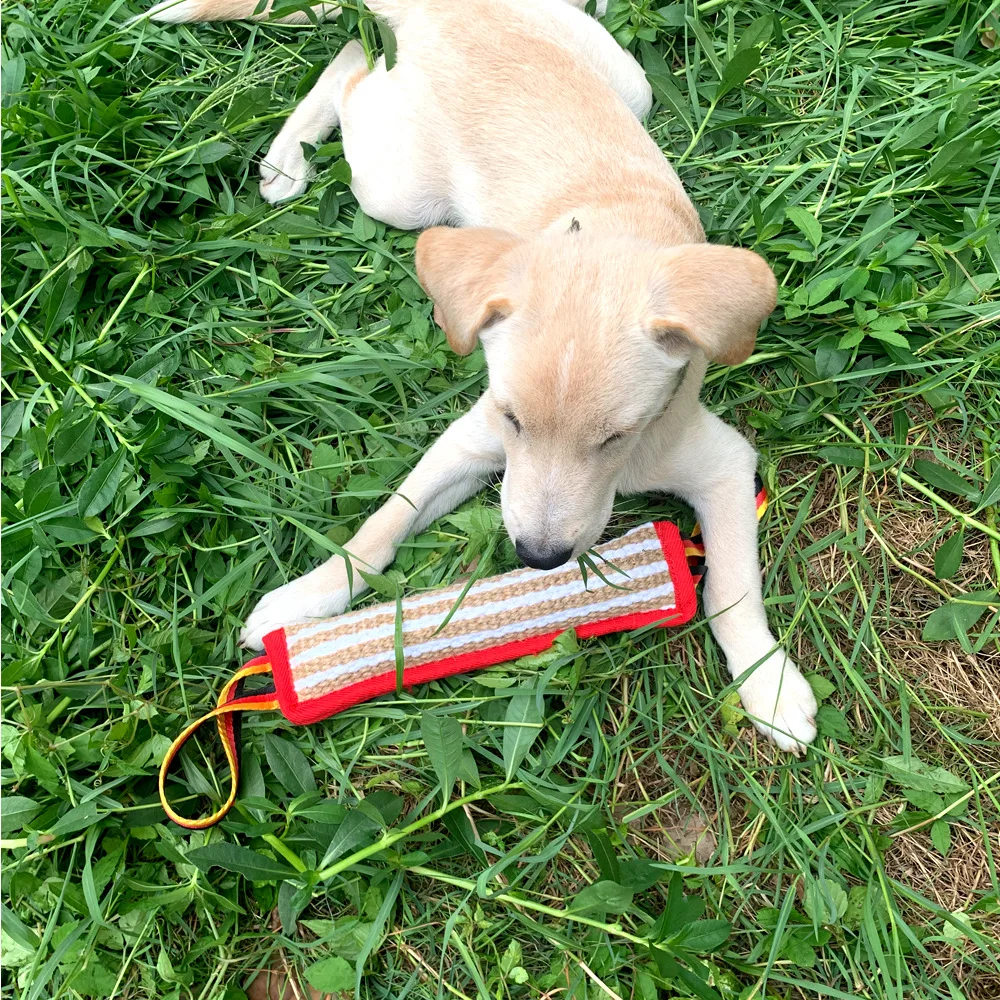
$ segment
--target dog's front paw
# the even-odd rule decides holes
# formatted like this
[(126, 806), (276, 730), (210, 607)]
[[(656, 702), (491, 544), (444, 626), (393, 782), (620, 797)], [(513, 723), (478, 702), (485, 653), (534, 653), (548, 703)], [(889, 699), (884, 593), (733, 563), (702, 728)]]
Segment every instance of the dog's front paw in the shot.
[(815, 719), (817, 704), (812, 688), (795, 664), (780, 648), (764, 660), (738, 689), (745, 710), (759, 731), (769, 737), (780, 749), (800, 754), (816, 737)]
[(300, 139), (295, 134), (286, 136), (280, 132), (260, 165), (260, 194), (268, 203), (275, 204), (300, 195), (305, 191), (313, 175), (312, 167), (305, 158)]
[(262, 650), (264, 636), (279, 628), (329, 617), (342, 613), (350, 602), (350, 594), (345, 581), (343, 587), (331, 586), (328, 575), (321, 574), (322, 568), (278, 588), (265, 595), (254, 608), (240, 634), (240, 645), (253, 650)]

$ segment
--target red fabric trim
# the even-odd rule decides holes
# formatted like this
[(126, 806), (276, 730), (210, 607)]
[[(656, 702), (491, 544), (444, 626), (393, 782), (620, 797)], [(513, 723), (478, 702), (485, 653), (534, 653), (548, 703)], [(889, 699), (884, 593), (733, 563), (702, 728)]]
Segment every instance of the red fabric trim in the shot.
[[(299, 700), (293, 687), (284, 631), (280, 629), (265, 635), (264, 643), (272, 669), (280, 708), (285, 717), (297, 724), (307, 724), (319, 721), (369, 699), (396, 691), (396, 674), (393, 670), (315, 698)], [(682, 625), (692, 618), (697, 608), (694, 584), (686, 559), (683, 541), (676, 526), (669, 522), (654, 523), (675, 589), (676, 607), (626, 615), (578, 626), (577, 633), (580, 638), (587, 638), (654, 625), (662, 627)], [(484, 650), (445, 658), (417, 667), (403, 669), (403, 685), (407, 688), (456, 674), (487, 667), (544, 651), (550, 647), (563, 629), (548, 634), (511, 642)]]
[[(296, 714), (297, 698), (293, 687), (287, 649), (287, 641), (283, 629), (278, 629), (262, 637), (266, 653), (270, 662), (276, 691), (281, 711), (289, 721), (296, 722), (300, 721)], [(308, 721), (318, 721), (317, 717)]]
[(672, 624), (683, 624), (690, 620), (697, 611), (697, 600), (694, 582), (687, 559), (685, 541), (681, 536), (677, 526), (668, 521), (656, 521), (654, 525), (674, 584), (676, 604), (676, 610), (681, 620)]

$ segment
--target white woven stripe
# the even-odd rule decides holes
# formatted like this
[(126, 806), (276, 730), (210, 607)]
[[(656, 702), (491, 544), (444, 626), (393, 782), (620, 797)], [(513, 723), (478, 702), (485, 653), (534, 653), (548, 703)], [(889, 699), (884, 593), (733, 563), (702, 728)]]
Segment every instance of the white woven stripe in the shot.
[[(631, 605), (656, 599), (671, 600), (674, 595), (673, 583), (669, 582), (658, 587), (634, 593), (625, 594), (580, 608), (560, 611), (529, 620), (515, 622), (501, 628), (487, 630), (474, 634), (436, 639), (402, 648), (404, 660), (431, 654), (443, 654), (452, 649), (489, 641), (491, 645), (502, 645), (504, 639), (533, 631), (539, 634), (569, 627), (587, 620), (597, 620), (601, 617), (616, 617)], [(315, 686), (342, 676), (382, 664), (388, 669), (396, 662), (393, 648), (382, 652), (324, 669), (295, 682), (295, 688), (301, 697)], [(665, 612), (673, 606), (664, 604)]]
[[(609, 563), (615, 563), (636, 554), (662, 547), (657, 536), (637, 542), (628, 543), (628, 539), (641, 532), (650, 531), (649, 524), (626, 533), (610, 550), (597, 549), (603, 560)], [(506, 588), (543, 577), (553, 571), (547, 570), (521, 570), (477, 582), (468, 593), (476, 595), (500, 588)], [(407, 609), (417, 609), (449, 599), (454, 602), (462, 592), (464, 584), (432, 592), (420, 597), (414, 597), (405, 601)], [(335, 622), (338, 626), (345, 622), (347, 616), (342, 615), (334, 619), (325, 619), (307, 627), (294, 630), (288, 637), (289, 644), (293, 644), (329, 629)], [(375, 606), (352, 613), (354, 623), (360, 626), (373, 618), (385, 613), (385, 606)], [(600, 565), (601, 572), (610, 578), (615, 571), (612, 567)]]
[[(479, 618), (486, 620), (511, 610), (577, 596), (585, 592), (594, 593), (610, 585), (596, 576), (590, 579), (586, 588), (581, 577), (543, 591), (520, 593), (504, 600), (480, 606), (462, 606), (450, 619), (449, 625)], [(328, 657), (344, 650), (370, 642), (394, 637), (396, 622), (392, 621), (362, 632), (353, 632), (315, 645), (290, 657), (290, 666), (294, 669), (314, 659)], [(627, 577), (612, 570), (604, 573), (614, 586), (615, 578), (636, 581), (667, 572), (666, 561), (661, 559), (652, 563), (635, 567)], [(409, 602), (404, 602), (403, 637), (425, 629), (438, 627), (446, 616), (438, 612), (410, 620), (405, 617), (411, 609)], [(339, 626), (345, 622), (342, 618), (331, 620)], [(476, 591), (474, 587), (466, 598)]]

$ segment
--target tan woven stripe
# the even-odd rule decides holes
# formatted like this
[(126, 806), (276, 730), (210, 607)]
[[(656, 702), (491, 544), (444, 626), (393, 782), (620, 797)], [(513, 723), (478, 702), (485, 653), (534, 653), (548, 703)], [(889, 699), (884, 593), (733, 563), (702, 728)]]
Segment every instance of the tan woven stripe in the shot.
[[(436, 639), (455, 639), (487, 630), (498, 631), (525, 618), (525, 608), (514, 608), (505, 612), (458, 622), (453, 621), (443, 630), (437, 633), (437, 626), (403, 632), (405, 645), (411, 647)], [(381, 654), (394, 657), (395, 644), (393, 634), (354, 645), (327, 656), (317, 656), (293, 669), (292, 674), (297, 682), (336, 664), (347, 664), (365, 658)], [(616, 592), (603, 587), (600, 592), (585, 592), (532, 605), (529, 612), (533, 618), (562, 612), (565, 621), (581, 621), (588, 618), (590, 608), (599, 601), (606, 601)], [(642, 580), (643, 590), (659, 587), (670, 583), (669, 573), (665, 570)], [(520, 634), (544, 634), (563, 626), (559, 624), (550, 624), (505, 637), (501, 640), (491, 639), (491, 643), (512, 641)], [(465, 651), (467, 646), (463, 645), (436, 656), (453, 656)], [(609, 612), (609, 615), (631, 613), (632, 606), (619, 612)], [(411, 665), (409, 657), (406, 665)]]
[[(326, 642), (353, 634), (362, 635), (370, 630), (393, 625), (396, 619), (396, 609), (392, 607), (376, 617), (360, 621), (351, 621), (350, 615), (342, 622), (338, 619), (335, 627), (305, 637), (289, 646), (289, 656), (298, 656)], [(462, 600), (460, 610), (483, 608), (529, 593), (541, 593), (553, 587), (565, 585), (575, 581), (571, 578), (553, 581), (550, 577), (525, 581), (518, 587), (507, 587), (484, 591), (471, 590)], [(407, 622), (418, 618), (433, 617), (440, 623), (453, 608), (460, 591), (442, 601), (409, 610), (404, 603), (404, 632), (409, 643), (411, 632), (407, 630)], [(658, 550), (638, 553), (616, 565), (627, 573), (631, 573), (641, 567), (663, 561), (662, 554)], [(616, 588), (632, 589), (628, 577), (601, 569)], [(344, 660), (356, 658), (347, 651), (355, 647), (347, 647), (339, 654)], [(580, 593), (581, 599), (593, 600), (594, 591)], [(515, 616), (524, 614), (527, 609), (522, 608), (514, 612)], [(482, 627), (483, 616), (471, 620), (481, 623), (476, 627)], [(641, 582), (643, 589), (651, 585), (645, 579)], [(496, 616), (490, 614), (489, 619), (492, 626)], [(602, 587), (600, 593), (607, 593), (610, 588)], [(558, 600), (570, 602), (569, 596)], [(547, 606), (552, 602), (543, 602)]]
[[(463, 620), (453, 619), (441, 633), (436, 632), (444, 618), (454, 605), (454, 601), (438, 606), (435, 614), (428, 616), (428, 609), (422, 608), (409, 612), (404, 603), (403, 637), (407, 646), (426, 640), (439, 634), (443, 637), (467, 634), (489, 628), (494, 629), (521, 619), (589, 605), (608, 599), (615, 594), (637, 589), (644, 590), (670, 580), (665, 565), (662, 572), (632, 583), (625, 577), (620, 577), (614, 588), (603, 586), (598, 590), (580, 591), (557, 598), (539, 601), (527, 607), (519, 607), (500, 612), (485, 612)], [(335, 655), (340, 662), (349, 662), (394, 644), (393, 635), (363, 639), (372, 624), (366, 622), (345, 631), (340, 629), (335, 633), (327, 631), (308, 637), (294, 647), (297, 655), (304, 655), (336, 636), (356, 634), (359, 641), (338, 651)], [(654, 553), (642, 552), (628, 561), (627, 571), (632, 572), (645, 565), (662, 563), (662, 557)], [(497, 602), (520, 596), (529, 591), (525, 588), (511, 591), (504, 589), (491, 593), (484, 607), (491, 607)], [(304, 677), (314, 672), (313, 659), (295, 666), (294, 677)], [(413, 622), (429, 616), (434, 624), (421, 629), (413, 628)], [(462, 610), (476, 607), (469, 602), (470, 593), (462, 603)], [(392, 626), (396, 617), (394, 612), (392, 617), (384, 619), (384, 627)], [(480, 600), (476, 602), (482, 608), (485, 604)], [(530, 581), (533, 591), (535, 581)]]
[[(491, 592), (491, 599), (496, 599), (495, 595), (519, 584), (527, 586), (533, 581), (522, 581), (524, 577), (535, 571), (527, 568), (523, 568), (488, 578), (474, 584), (466, 596), (466, 600), (486, 585), (494, 582), (502, 576), (507, 580), (505, 588), (496, 588)], [(358, 628), (352, 618), (372, 612), (370, 607), (350, 614), (342, 615), (330, 620), (330, 627), (322, 632), (322, 641), (336, 638)], [(446, 610), (451, 607), (462, 591), (464, 584), (454, 584), (441, 590), (438, 601), (421, 606), (420, 613), (430, 613), (443, 604)], [(565, 567), (545, 574), (543, 578), (547, 586), (568, 582), (579, 574), (578, 565), (570, 564)], [(364, 629), (373, 628), (395, 619), (395, 607), (385, 606), (381, 614), (364, 619)], [(301, 623), (286, 627), (285, 632), (289, 655), (295, 655), (302, 650), (292, 644), (298, 632), (312, 627), (312, 623)], [(645, 541), (647, 532), (643, 531), (641, 537), (637, 534), (636, 541)], [(306, 650), (310, 645), (303, 645)]]
[[(390, 647), (385, 659), (379, 663), (317, 684), (298, 694), (302, 700), (310, 700), (394, 670), (394, 650)], [(406, 659), (405, 667), (409, 669), (439, 660), (493, 648), (498, 644), (495, 638), (486, 638), (477, 643), (464, 644), (453, 649), (433, 652)], [(558, 626), (537, 627), (503, 639), (503, 644), (522, 640), (579, 625), (587, 621), (587, 613), (582, 613)], [(639, 614), (663, 608), (663, 597), (641, 602), (622, 611), (609, 613), (609, 617)], [(319, 661), (323, 669), (344, 663), (343, 656), (337, 655)]]
[[(321, 644), (356, 632), (360, 633), (393, 624), (396, 618), (396, 608), (388, 605), (384, 612), (359, 622), (357, 619), (363, 612), (331, 620), (331, 627), (296, 640), (294, 626), (286, 630), (289, 657), (297, 656)], [(546, 574), (535, 579), (518, 581), (514, 579), (505, 587), (486, 590), (474, 585), (462, 601), (461, 609), (480, 607), (506, 600), (521, 594), (538, 592), (580, 580), (579, 566), (573, 565), (570, 569)], [(423, 617), (427, 615), (440, 615), (442, 620), (452, 608), (461, 593), (461, 588), (453, 588), (438, 601), (421, 606), (408, 615), (405, 602), (403, 608), (405, 617)], [(626, 575), (641, 566), (663, 561), (662, 551), (658, 548), (637, 553), (615, 562), (615, 567)], [(629, 582), (626, 576), (620, 576), (609, 566), (600, 566), (601, 571), (615, 586), (628, 587)], [(351, 658), (345, 649), (340, 655), (345, 659)], [(644, 588), (650, 584), (642, 582)]]
[[(473, 586), (462, 601), (461, 608), (482, 606), (505, 600), (522, 593), (537, 592), (570, 583), (581, 578), (579, 568), (574, 564), (566, 569), (548, 573), (533, 579), (519, 581), (518, 576), (527, 575), (528, 571), (511, 574), (509, 583), (504, 587), (487, 589), (482, 585), (497, 580), (495, 576)], [(355, 619), (365, 612), (332, 619), (330, 628), (295, 641), (296, 631), (311, 627), (305, 624), (286, 628), (289, 656), (295, 656), (320, 644), (360, 630), (364, 631), (395, 623), (396, 607), (387, 605), (383, 612), (359, 622)], [(448, 588), (438, 601), (424, 605), (412, 612), (417, 616), (439, 614), (443, 617), (451, 610), (462, 591), (461, 586)], [(639, 553), (615, 563), (616, 568), (630, 572), (637, 566), (663, 559), (662, 552), (657, 549)], [(616, 574), (610, 566), (602, 566), (601, 571), (614, 583)], [(636, 537), (635, 542), (645, 541), (646, 537)]]

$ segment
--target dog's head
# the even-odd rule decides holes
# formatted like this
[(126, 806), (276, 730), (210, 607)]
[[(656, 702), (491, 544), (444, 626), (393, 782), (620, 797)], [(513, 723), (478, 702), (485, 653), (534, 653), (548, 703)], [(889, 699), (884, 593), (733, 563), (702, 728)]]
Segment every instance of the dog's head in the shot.
[(631, 239), (599, 237), (577, 232), (526, 239), (496, 229), (439, 227), (425, 231), (417, 242), (416, 261), (419, 278), (435, 304), (435, 317), (455, 352), (469, 354), (481, 338), (487, 358), (494, 421), (502, 435), (507, 459), (502, 491), (503, 520), (521, 558), (527, 565), (550, 569), (591, 548), (606, 527), (621, 474), (645, 427), (662, 415), (683, 380), (687, 364), (699, 352), (720, 363), (739, 364), (750, 354), (759, 325), (775, 306), (776, 284), (767, 263), (749, 251), (705, 244), (665, 248)]

